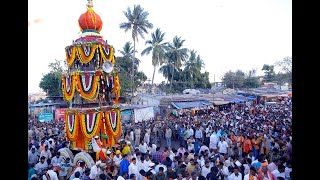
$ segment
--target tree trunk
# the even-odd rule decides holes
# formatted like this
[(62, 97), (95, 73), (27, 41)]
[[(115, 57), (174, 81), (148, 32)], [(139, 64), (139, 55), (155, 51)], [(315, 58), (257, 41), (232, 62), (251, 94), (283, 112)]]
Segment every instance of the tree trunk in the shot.
[(155, 65), (154, 68), (152, 79), (152, 87), (153, 85), (154, 79), (156, 67)]
[[(131, 87), (132, 95), (132, 99), (134, 96), (134, 71), (135, 57), (135, 38), (133, 38), (134, 46), (133, 56), (132, 63), (132, 73), (131, 82), (132, 80), (131, 85), (132, 83)], [(131, 103), (132, 105), (132, 101), (131, 99)]]
[[(156, 66), (155, 64), (154, 69), (152, 80), (152, 88), (153, 86), (154, 78), (155, 74)], [(159, 61), (159, 52), (158, 54), (158, 63)]]
[(173, 81), (174, 71), (174, 63), (173, 65), (172, 68), (173, 66), (172, 70), (172, 74), (170, 86), (170, 91), (168, 92), (171, 92), (172, 85)]
[(195, 88), (194, 87), (194, 80), (193, 71), (191, 71), (191, 89)]

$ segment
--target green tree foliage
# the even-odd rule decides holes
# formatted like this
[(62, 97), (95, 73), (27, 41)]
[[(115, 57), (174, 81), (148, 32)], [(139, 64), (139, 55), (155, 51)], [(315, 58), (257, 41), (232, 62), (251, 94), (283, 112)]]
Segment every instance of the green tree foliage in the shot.
[(186, 40), (182, 40), (181, 37), (175, 36), (172, 43), (169, 43), (168, 48), (169, 48), (166, 54), (166, 55), (168, 59), (167, 64), (171, 64), (174, 65), (170, 67), (172, 67), (172, 74), (170, 84), (170, 92), (173, 84), (175, 70), (179, 71), (180, 67), (181, 67), (183, 62), (185, 62), (188, 57), (188, 50), (187, 48), (183, 48), (183, 44), (185, 41)]
[[(119, 51), (121, 55), (121, 56), (116, 57), (116, 60), (115, 69), (119, 71), (119, 76), (121, 87), (121, 94), (123, 95), (129, 93), (130, 91), (132, 81), (130, 80), (131, 78), (132, 73), (131, 62), (133, 57), (133, 53), (134, 51), (132, 45), (131, 47), (131, 42), (126, 42), (122, 50)], [(134, 90), (139, 86), (140, 86), (146, 81), (147, 77), (143, 72), (138, 72), (138, 69), (140, 61), (138, 58), (135, 58), (134, 73), (135, 74), (134, 81)]]
[(148, 12), (143, 9), (140, 5), (134, 5), (132, 12), (128, 6), (127, 11), (123, 11), (124, 14), (128, 21), (120, 23), (119, 27), (125, 31), (126, 32), (131, 29), (132, 34), (132, 38), (134, 43), (133, 48), (132, 70), (131, 81), (132, 81), (131, 86), (132, 95), (133, 97), (134, 88), (133, 83), (134, 85), (134, 66), (135, 62), (136, 42), (138, 42), (138, 37), (140, 36), (143, 40), (145, 32), (146, 34), (148, 33), (148, 29), (152, 29), (153, 28), (153, 24), (149, 22), (148, 18), (149, 14)]
[(247, 88), (256, 88), (260, 86), (261, 85), (259, 79), (256, 77), (247, 77), (244, 81), (244, 87)]
[(47, 95), (50, 96), (60, 96), (62, 95), (62, 91), (60, 87), (61, 87), (61, 78), (58, 78), (54, 72), (51, 72), (44, 75), (43, 76), (40, 82), (39, 87), (44, 91), (48, 93)]
[(154, 67), (154, 69), (152, 79), (152, 85), (154, 81), (155, 71), (157, 66), (160, 66), (165, 62), (166, 58), (166, 49), (168, 49), (167, 42), (163, 42), (165, 33), (163, 33), (158, 27), (155, 32), (151, 34), (152, 39), (146, 41), (146, 45), (148, 45), (142, 52), (141, 54), (142, 56), (146, 54), (147, 56), (151, 51), (152, 53), (152, 64)]
[(286, 83), (292, 84), (292, 57), (288, 56), (289, 57), (286, 57), (281, 61), (276, 62), (275, 65), (281, 68), (281, 71), (276, 75), (275, 80), (281, 85), (285, 84)]
[(65, 62), (61, 60), (55, 60), (55, 61), (51, 63), (50, 62), (48, 66), (50, 70), (50, 72), (46, 74), (44, 74), (39, 84), (39, 86), (43, 91), (48, 92), (48, 96), (62, 96), (61, 81), (61, 77), (62, 73), (66, 72), (67, 66)]
[(265, 75), (264, 81), (267, 82), (271, 82), (275, 80), (275, 78), (274, 65), (270, 65), (264, 64), (262, 70), (264, 71)]
[[(209, 79), (209, 72), (207, 72), (201, 73), (202, 68), (204, 67), (204, 63), (199, 54), (198, 56), (195, 50), (190, 50), (192, 51), (187, 50), (190, 54), (189, 56), (187, 53), (187, 59), (181, 62), (181, 66), (179, 67), (174, 66), (174, 63), (170, 63), (170, 62), (174, 62), (174, 59), (172, 59), (168, 58), (168, 60), (164, 65), (160, 67), (159, 72), (163, 74), (163, 75), (167, 80), (172, 79), (170, 84), (169, 86), (167, 85), (161, 84), (161, 88), (166, 92), (181, 92), (186, 89), (211, 88), (211, 85)], [(170, 91), (170, 86), (172, 83), (172, 88)], [(168, 89), (164, 88), (169, 88), (169, 91)]]
[(287, 57), (286, 57), (281, 61), (276, 62), (275, 65), (280, 67), (282, 71), (282, 73), (287, 73), (291, 74), (292, 72), (292, 58), (293, 57), (289, 56)]
[(226, 72), (223, 77), (222, 80), (225, 85), (229, 88), (255, 88), (260, 86), (260, 83), (257, 77), (254, 77), (255, 72), (254, 70), (248, 71), (250, 72), (246, 75), (243, 71), (239, 70), (235, 71), (237, 72), (232, 72), (231, 70), (227, 72)]

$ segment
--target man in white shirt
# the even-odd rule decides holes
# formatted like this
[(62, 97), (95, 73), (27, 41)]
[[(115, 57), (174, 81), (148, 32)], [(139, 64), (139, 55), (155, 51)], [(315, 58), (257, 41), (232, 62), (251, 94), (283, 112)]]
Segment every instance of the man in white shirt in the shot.
[(194, 135), (194, 131), (190, 126), (188, 131), (190, 131), (188, 133), (189, 137), (193, 136)]
[(195, 137), (198, 141), (202, 142), (202, 138), (203, 136), (202, 131), (198, 128), (197, 128), (195, 133)]
[(163, 172), (166, 172), (167, 171), (167, 167), (164, 165), (160, 163), (156, 162), (156, 167), (155, 165), (154, 170), (158, 175), (159, 171), (159, 168), (162, 167), (163, 168)]
[(113, 158), (114, 163), (115, 161), (116, 166), (120, 167), (120, 163), (122, 159), (122, 157), (120, 153), (120, 150), (118, 150), (117, 149), (116, 154)]
[(55, 146), (55, 143), (53, 139), (51, 137), (48, 141), (48, 147), (49, 149), (53, 148), (54, 150)]
[(219, 141), (219, 140), (215, 132), (214, 131), (210, 137), (210, 139), (209, 148), (212, 149), (217, 149), (217, 145)]
[(134, 142), (134, 133), (132, 129), (130, 132), (130, 138), (131, 142)]
[[(139, 127), (136, 128), (134, 134), (135, 132), (135, 141), (134, 145), (137, 146), (138, 146), (140, 141), (141, 131)], [(137, 177), (137, 174), (136, 175)]]
[[(83, 161), (79, 163), (79, 167), (77, 167), (71, 175), (69, 180), (73, 180), (75, 178), (75, 174), (76, 172), (80, 172), (80, 175), (81, 177), (85, 169), (85, 161), (84, 163)], [(92, 169), (91, 167), (91, 171), (92, 173)]]
[(139, 173), (139, 169), (136, 163), (136, 161), (137, 163), (136, 158), (132, 158), (132, 163), (130, 163), (129, 168), (128, 166), (129, 170), (128, 173), (130, 177), (131, 174), (135, 174), (137, 177)]
[(145, 160), (143, 162), (143, 166), (144, 168), (143, 169), (146, 173), (148, 171), (149, 167), (149, 165), (153, 162), (150, 160), (150, 156), (149, 155), (145, 155)]
[(147, 131), (144, 136), (144, 141), (148, 146), (150, 143), (150, 135)]
[(45, 157), (45, 161), (47, 161), (47, 159), (52, 157), (51, 153), (48, 147), (48, 145), (45, 145), (45, 149), (41, 152), (40, 157), (44, 156)]
[(205, 145), (203, 145), (200, 147), (199, 154), (201, 154), (201, 152), (205, 152), (206, 150), (210, 151), (208, 147)]
[(139, 147), (139, 151), (142, 151), (140, 152), (146, 154), (148, 149), (148, 147), (146, 143), (142, 141), (141, 140)]
[(258, 180), (258, 175), (254, 167), (251, 167), (250, 169), (250, 173), (249, 173), (245, 175), (243, 180), (251, 180), (250, 177), (250, 176), (253, 177), (252, 180)]
[(272, 172), (277, 169), (279, 164), (280, 164), (280, 160), (278, 159), (274, 159), (273, 162), (268, 165), (268, 169), (271, 173)]
[(232, 174), (228, 176), (228, 180), (242, 180), (242, 175), (239, 171), (239, 168), (238, 167), (234, 167), (233, 172)]
[(60, 163), (59, 165), (60, 169), (59, 178), (62, 180), (66, 180), (67, 178), (70, 174), (74, 166), (70, 161), (70, 159), (68, 156), (65, 161)]
[(289, 162), (287, 162), (285, 169), (285, 171), (286, 179), (290, 179), (290, 174), (292, 171), (292, 165), (290, 160)]
[(251, 162), (255, 161), (254, 155), (252, 150), (249, 150), (247, 158), (251, 159)]
[(274, 176), (275, 178), (280, 177), (286, 178), (285, 177), (285, 166), (281, 164), (279, 164), (278, 169), (275, 170), (271, 172)]
[(228, 146), (227, 142), (224, 140), (224, 137), (221, 137), (221, 142), (220, 140), (218, 144), (219, 152), (219, 153), (223, 155), (227, 154), (227, 150)]
[(138, 176), (137, 176), (136, 180), (143, 180), (147, 177), (145, 177), (146, 174), (144, 170), (142, 168), (139, 172)]
[(44, 170), (49, 167), (48, 166), (48, 165), (46, 161), (45, 162), (45, 158), (46, 157), (42, 156), (41, 155), (40, 162), (37, 163), (34, 168), (37, 174), (41, 174), (43, 170)]
[(57, 152), (56, 156), (53, 157), (51, 161), (51, 163), (54, 167), (57, 166), (59, 165), (57, 164), (61, 164), (59, 163), (63, 162), (63, 158), (64, 157), (60, 156), (60, 152)]
[(177, 154), (182, 154), (182, 157), (186, 151), (184, 147), (182, 146), (181, 145), (177, 151)]
[(201, 175), (205, 177), (207, 177), (207, 174), (209, 174), (211, 170), (210, 163), (210, 162), (206, 160), (205, 163), (205, 164), (206, 165), (202, 166), (201, 171)]
[[(139, 173), (141, 169), (144, 169), (144, 166), (141, 159), (141, 153), (140, 152), (136, 154), (136, 164), (138, 167)], [(138, 177), (138, 174), (135, 176)]]
[(172, 135), (172, 131), (168, 126), (166, 129), (165, 136), (168, 148), (169, 147), (171, 147), (171, 141)]
[(52, 170), (48, 170), (42, 177), (43, 180), (59, 180), (57, 174), (57, 173)]
[(89, 177), (91, 178), (89, 179), (96, 179), (100, 173), (101, 171), (100, 167), (102, 163), (100, 162), (102, 161), (97, 161), (95, 165), (93, 166), (92, 167), (90, 171)]

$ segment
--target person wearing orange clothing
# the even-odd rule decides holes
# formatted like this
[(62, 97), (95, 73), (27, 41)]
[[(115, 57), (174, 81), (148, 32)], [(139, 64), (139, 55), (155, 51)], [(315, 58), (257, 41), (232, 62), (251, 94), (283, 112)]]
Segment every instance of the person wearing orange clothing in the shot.
[(230, 132), (233, 134), (231, 134), (231, 138), (232, 144), (235, 142), (236, 136), (235, 137), (234, 132)]
[(259, 178), (255, 168), (253, 167), (250, 168), (250, 173), (249, 173), (246, 175), (245, 175), (243, 180), (259, 180)]
[(238, 155), (241, 156), (242, 155), (242, 151), (244, 139), (241, 133), (239, 136), (238, 135), (236, 139), (237, 139)]
[(272, 174), (268, 169), (268, 164), (269, 163), (266, 162), (262, 163), (261, 171), (258, 172), (258, 177), (262, 180), (275, 180), (274, 176)]
[(100, 158), (101, 161), (105, 161), (106, 159), (106, 155), (107, 151), (104, 147), (103, 149), (103, 144), (99, 138), (99, 136), (95, 136), (94, 138), (93, 136), (91, 143), (92, 141), (92, 147), (94, 152), (96, 152), (96, 160), (97, 162)]
[(243, 144), (243, 152), (247, 154), (248, 154), (249, 150), (252, 150), (252, 144), (250, 139), (246, 136)]

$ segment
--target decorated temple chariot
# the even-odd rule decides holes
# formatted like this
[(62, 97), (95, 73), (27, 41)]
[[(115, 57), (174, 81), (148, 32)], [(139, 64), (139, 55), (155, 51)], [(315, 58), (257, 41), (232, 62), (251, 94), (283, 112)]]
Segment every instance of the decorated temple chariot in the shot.
[(105, 160), (107, 150), (111, 150), (121, 135), (121, 124), (119, 103), (120, 91), (121, 87), (119, 79), (119, 73), (114, 67), (116, 59), (114, 55), (114, 47), (105, 41), (100, 33), (103, 23), (99, 15), (94, 12), (92, 0), (88, 0), (87, 7), (87, 11), (80, 16), (78, 21), (81, 32), (79, 38), (73, 41), (73, 43), (65, 48), (66, 60), (68, 67), (67, 73), (62, 75), (62, 90), (64, 100), (69, 103), (69, 107), (65, 113), (65, 131), (66, 139), (71, 142), (69, 148), (64, 148), (59, 150), (62, 156), (66, 157), (70, 157), (72, 161), (76, 164), (80, 161), (84, 161), (87, 167), (91, 168), (97, 160)]

